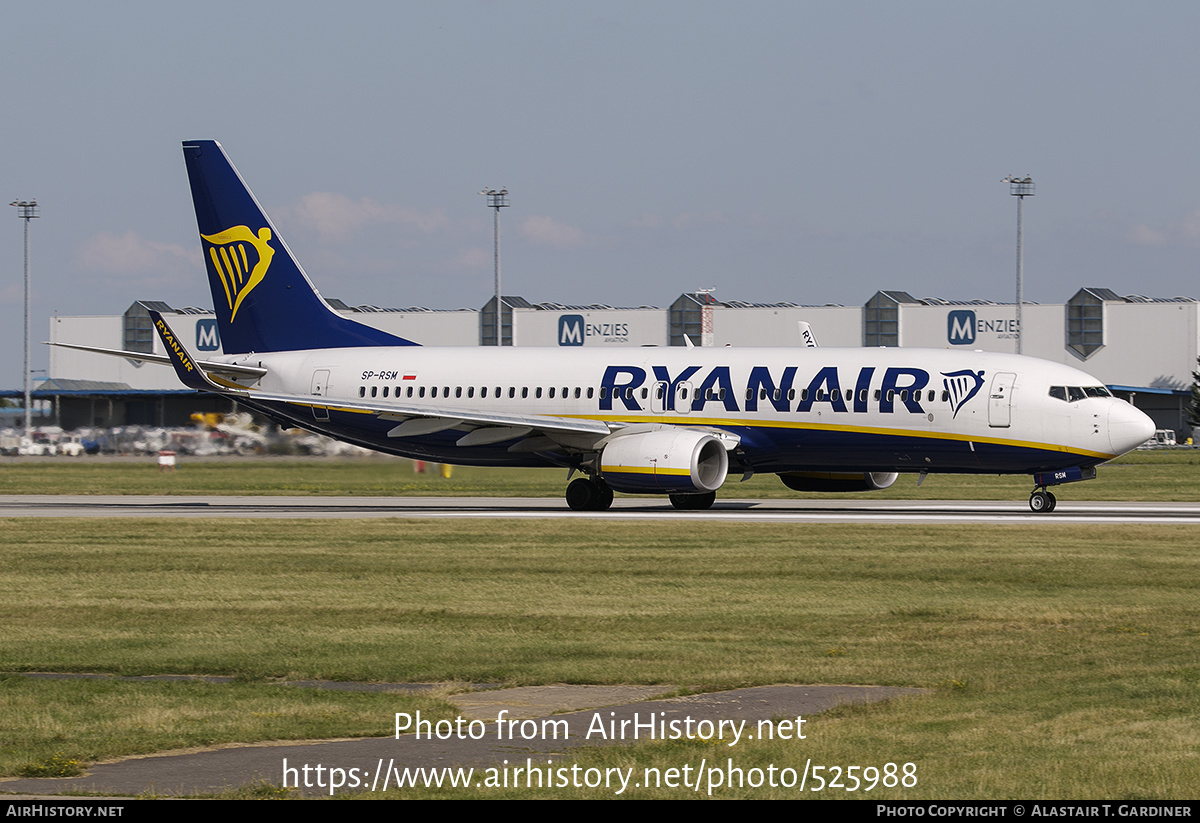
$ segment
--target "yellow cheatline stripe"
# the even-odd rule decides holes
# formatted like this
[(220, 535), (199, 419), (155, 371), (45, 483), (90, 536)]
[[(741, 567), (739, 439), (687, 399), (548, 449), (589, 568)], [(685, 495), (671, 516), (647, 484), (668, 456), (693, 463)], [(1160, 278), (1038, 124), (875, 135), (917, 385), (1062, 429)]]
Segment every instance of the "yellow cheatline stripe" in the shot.
[(922, 439), (980, 443), (1030, 448), (1112, 460), (1119, 455), (1108, 452), (1100, 452), (1047, 443), (942, 432), (924, 432), (917, 430), (784, 421), (753, 421), (719, 418), (647, 416), (636, 416), (615, 418), (598, 415), (562, 415), (576, 419), (598, 420), (604, 422), (639, 423), (662, 423), (684, 427), (702, 425), (723, 428), (737, 427), (754, 429), (765, 428), (778, 428), (908, 437)]
[(653, 475), (658, 474), (684, 476), (690, 475), (690, 470), (683, 468), (664, 468), (625, 466), (610, 466), (602, 465), (600, 470), (604, 473), (623, 473), (644, 474)]
[(242, 385), (218, 376), (211, 372), (206, 371), (206, 375), (208, 379), (217, 384), (229, 388), (247, 391), (249, 391), (248, 387)]
[(334, 411), (373, 415), (381, 412), (363, 409), (340, 407), (340, 406), (324, 403), (313, 403), (294, 401), (270, 401), (273, 402), (280, 402), (289, 405), (293, 405), (305, 408), (322, 408), (330, 411)]
[[(659, 423), (684, 427), (702, 425), (723, 428), (777, 428), (907, 437), (930, 440), (944, 440), (1008, 446), (1035, 449), (1109, 460), (1119, 456), (1110, 452), (1101, 452), (1047, 443), (941, 432), (923, 432), (915, 430), (777, 421), (751, 421), (732, 419), (687, 417), (639, 416), (617, 418), (600, 415), (555, 415), (567, 419), (594, 420), (607, 423)], [(373, 415), (379, 411), (340, 407), (328, 404), (287, 401), (293, 405), (324, 408), (328, 410)]]

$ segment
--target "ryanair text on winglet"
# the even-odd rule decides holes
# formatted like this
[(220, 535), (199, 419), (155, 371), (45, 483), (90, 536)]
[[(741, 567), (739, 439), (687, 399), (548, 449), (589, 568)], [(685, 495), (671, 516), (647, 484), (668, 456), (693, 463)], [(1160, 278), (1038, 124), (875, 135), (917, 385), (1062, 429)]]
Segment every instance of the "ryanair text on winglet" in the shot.
[(165, 343), (176, 357), (183, 368), (190, 372), (194, 370), (193, 364), (182, 347), (177, 342), (171, 330), (166, 326), (165, 322), (160, 319), (156, 322), (161, 336)]

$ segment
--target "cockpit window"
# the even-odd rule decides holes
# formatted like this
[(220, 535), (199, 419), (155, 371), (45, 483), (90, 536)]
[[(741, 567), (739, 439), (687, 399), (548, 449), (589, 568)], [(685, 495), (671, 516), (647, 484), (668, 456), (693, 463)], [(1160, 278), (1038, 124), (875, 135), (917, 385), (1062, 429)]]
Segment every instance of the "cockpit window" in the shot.
[(1049, 390), (1049, 395), (1054, 398), (1069, 402), (1075, 402), (1090, 397), (1112, 397), (1111, 392), (1104, 386), (1075, 387), (1051, 386)]

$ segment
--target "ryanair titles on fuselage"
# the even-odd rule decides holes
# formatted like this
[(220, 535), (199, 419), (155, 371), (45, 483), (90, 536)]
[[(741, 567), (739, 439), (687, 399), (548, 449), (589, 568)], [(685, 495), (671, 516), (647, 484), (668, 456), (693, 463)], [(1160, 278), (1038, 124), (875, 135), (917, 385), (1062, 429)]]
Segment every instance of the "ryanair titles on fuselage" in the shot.
[[(691, 411), (703, 411), (711, 404), (729, 412), (755, 412), (768, 405), (778, 412), (808, 412), (817, 403), (827, 404), (832, 411), (863, 413), (870, 411), (894, 413), (898, 404), (911, 413), (923, 413), (922, 393), (931, 383), (930, 372), (916, 367), (862, 367), (854, 371), (831, 366), (821, 368), (805, 382), (796, 380), (798, 367), (788, 365), (776, 376), (765, 366), (752, 366), (743, 392), (735, 391), (729, 366), (716, 366), (704, 373), (701, 366), (689, 366), (673, 376), (665, 366), (651, 366), (649, 373), (644, 367), (613, 365), (607, 367), (601, 382), (600, 410), (642, 411), (644, 402), (638, 390), (649, 383), (656, 387), (655, 397), (662, 397), (664, 411), (678, 410), (681, 383), (695, 388), (686, 399)], [(964, 370), (941, 374), (942, 389), (949, 393), (949, 401), (955, 413), (978, 393), (984, 382), (983, 371)]]

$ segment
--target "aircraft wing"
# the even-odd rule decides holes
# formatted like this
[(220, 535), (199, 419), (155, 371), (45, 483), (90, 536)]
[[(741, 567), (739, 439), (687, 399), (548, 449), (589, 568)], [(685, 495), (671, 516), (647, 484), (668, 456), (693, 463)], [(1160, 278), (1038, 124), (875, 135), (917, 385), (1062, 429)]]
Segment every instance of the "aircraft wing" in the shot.
[[(159, 312), (150, 309), (151, 319), (168, 353), (151, 361), (170, 363), (182, 383), (194, 389), (237, 397), (250, 405), (270, 410), (272, 406), (284, 405), (328, 412), (347, 412), (373, 415), (383, 420), (397, 422), (387, 435), (394, 438), (433, 434), (451, 429), (467, 429), (458, 444), (464, 446), (486, 445), (524, 437), (531, 434), (552, 434), (556, 436), (541, 449), (535, 441), (530, 444), (530, 450), (552, 450), (564, 446), (588, 448), (620, 427), (593, 420), (551, 416), (488, 413), (451, 407), (405, 406), (309, 395), (271, 394), (248, 388), (209, 372), (229, 371), (224, 364), (208, 364), (193, 360)], [(255, 373), (266, 374), (266, 369), (253, 369)], [(238, 366), (240, 371), (251, 367)]]
[[(172, 365), (173, 361), (170, 356), (150, 353), (132, 352), (123, 350), (51, 341), (46, 341), (47, 345), (112, 356), (116, 356), (131, 360), (167, 365)], [(199, 366), (211, 373), (228, 375), (232, 377), (260, 377), (268, 373), (265, 368), (207, 361), (196, 361)]]
[(524, 436), (532, 432), (548, 432), (591, 435), (600, 438), (607, 436), (617, 428), (601, 421), (553, 416), (485, 413), (448, 406), (436, 407), (415, 407), (306, 395), (271, 394), (247, 389), (233, 390), (221, 388), (221, 393), (235, 395), (252, 404), (280, 404), (338, 412), (370, 414), (382, 419), (398, 423), (389, 433), (390, 438), (429, 434), (454, 428), (471, 428), (470, 437), (459, 445), (483, 445)]

